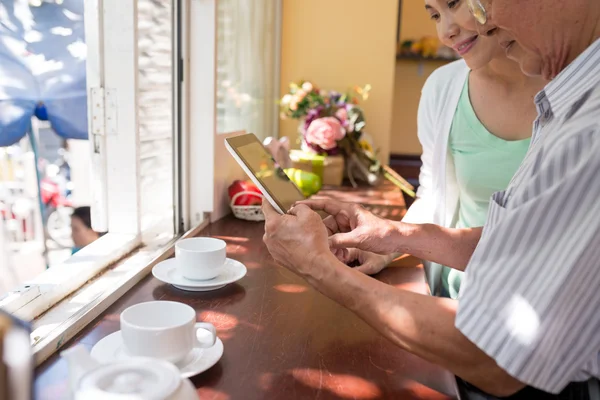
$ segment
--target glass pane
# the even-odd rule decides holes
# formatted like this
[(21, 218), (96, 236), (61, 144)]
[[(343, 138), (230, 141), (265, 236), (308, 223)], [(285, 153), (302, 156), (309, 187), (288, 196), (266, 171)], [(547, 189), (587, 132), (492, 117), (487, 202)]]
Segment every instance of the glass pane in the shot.
[(276, 135), (278, 111), (277, 106), (278, 86), (277, 59), (277, 34), (278, 2), (271, 0), (218, 0), (217, 5), (217, 132), (225, 133), (243, 130), (254, 133), (261, 137)]
[(174, 232), (174, 172), (173, 149), (174, 138), (173, 91), (174, 79), (173, 58), (174, 54), (173, 43), (173, 0), (138, 0), (138, 7), (139, 100), (140, 154), (142, 222), (142, 232), (150, 231), (172, 236)]
[[(70, 257), (72, 253), (97, 239), (99, 235), (78, 219), (77, 215), (85, 215), (87, 209), (75, 207), (90, 205), (90, 154), (87, 140), (86, 43), (84, 35), (83, 2), (79, 0), (66, 0), (57, 2), (0, 1), (0, 78), (0, 198), (0, 296)], [(72, 226), (81, 228), (82, 236)]]

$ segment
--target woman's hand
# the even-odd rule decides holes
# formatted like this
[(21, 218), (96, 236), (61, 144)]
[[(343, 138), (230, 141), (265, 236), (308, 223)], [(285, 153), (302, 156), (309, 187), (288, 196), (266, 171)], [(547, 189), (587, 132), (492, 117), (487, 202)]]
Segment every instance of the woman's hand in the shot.
[(332, 249), (343, 249), (354, 248), (378, 254), (393, 254), (400, 246), (401, 235), (398, 235), (398, 227), (393, 221), (380, 218), (368, 211), (358, 204), (346, 203), (330, 200), (307, 200), (298, 202), (298, 205), (305, 205), (316, 211), (323, 211), (330, 215), (323, 220), (329, 235), (329, 244)]
[(373, 275), (378, 273), (390, 264), (394, 259), (394, 255), (381, 255), (353, 248), (354, 249), (333, 249), (333, 252), (340, 261), (348, 265), (351, 263), (358, 263), (358, 266), (354, 267), (354, 269), (368, 275)]

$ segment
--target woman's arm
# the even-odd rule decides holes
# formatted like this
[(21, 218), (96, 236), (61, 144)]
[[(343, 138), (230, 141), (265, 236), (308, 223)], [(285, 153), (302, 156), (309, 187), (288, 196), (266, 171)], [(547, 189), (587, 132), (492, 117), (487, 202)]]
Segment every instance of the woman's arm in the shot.
[(327, 226), (329, 247), (333, 249), (348, 249), (355, 248), (365, 251), (381, 254), (405, 253), (430, 261), (439, 263), (460, 270), (464, 270), (474, 251), (481, 236), (483, 228), (472, 228), (458, 229), (446, 228), (431, 224), (410, 224), (381, 218), (368, 211), (358, 204), (341, 202), (333, 200), (305, 200), (296, 204), (307, 206), (316, 211), (323, 211), (330, 215), (322, 222)]
[(397, 223), (393, 234), (394, 240), (398, 245), (397, 252), (407, 253), (419, 258), (432, 262), (438, 263), (459, 270), (464, 271), (481, 237), (483, 227), (458, 229), (447, 228), (432, 224), (424, 224), (420, 225)]
[[(422, 152), (421, 159), (422, 163), (419, 175), (419, 185), (416, 199), (407, 211), (402, 221), (409, 223), (432, 223), (435, 205), (433, 199), (433, 164), (435, 143), (437, 135), (436, 132), (436, 120), (435, 116), (440, 113), (435, 106), (435, 89), (437, 78), (435, 73), (427, 79), (421, 91), (421, 95), (418, 108), (417, 121), (417, 135), (422, 148)], [(403, 255), (403, 253), (396, 252), (378, 259), (362, 268), (360, 266), (357, 270), (369, 274), (373, 274), (379, 272), (395, 259)]]

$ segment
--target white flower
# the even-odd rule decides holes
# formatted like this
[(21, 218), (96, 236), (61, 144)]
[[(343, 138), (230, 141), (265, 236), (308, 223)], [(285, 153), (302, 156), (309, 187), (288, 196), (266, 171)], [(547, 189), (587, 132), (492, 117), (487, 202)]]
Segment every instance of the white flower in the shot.
[(304, 82), (302, 86), (302, 88), (305, 92), (309, 93), (313, 90), (313, 86), (312, 83), (308, 82)]
[(281, 102), (283, 105), (287, 105), (291, 102), (292, 98), (292, 96), (291, 94), (288, 94), (284, 95), (281, 101)]

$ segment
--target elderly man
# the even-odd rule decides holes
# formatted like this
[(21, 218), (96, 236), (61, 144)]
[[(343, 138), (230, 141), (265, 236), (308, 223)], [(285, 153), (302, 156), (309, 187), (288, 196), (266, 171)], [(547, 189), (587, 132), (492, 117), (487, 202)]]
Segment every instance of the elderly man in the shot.
[[(302, 276), (319, 291), (351, 310), (400, 347), (447, 368), (463, 380), (492, 395), (525, 398), (595, 398), (598, 394), (600, 332), (600, 175), (600, 1), (594, 0), (464, 0), (459, 6), (469, 5), (483, 32), (497, 37), (509, 56), (520, 63), (525, 73), (542, 75), (552, 81), (535, 98), (539, 112), (529, 153), (507, 189), (493, 196), (486, 226), (478, 229), (448, 229), (430, 225), (413, 225), (380, 219), (356, 205), (334, 202), (308, 201), (293, 208), (288, 215), (279, 215), (265, 202), (264, 211), (267, 217), (264, 240), (274, 258), (283, 265)], [(370, 252), (385, 254), (404, 252), (467, 272), (459, 301), (415, 294), (388, 286), (346, 266), (334, 254), (366, 260)], [(332, 215), (324, 221), (312, 210), (323, 210)]]

